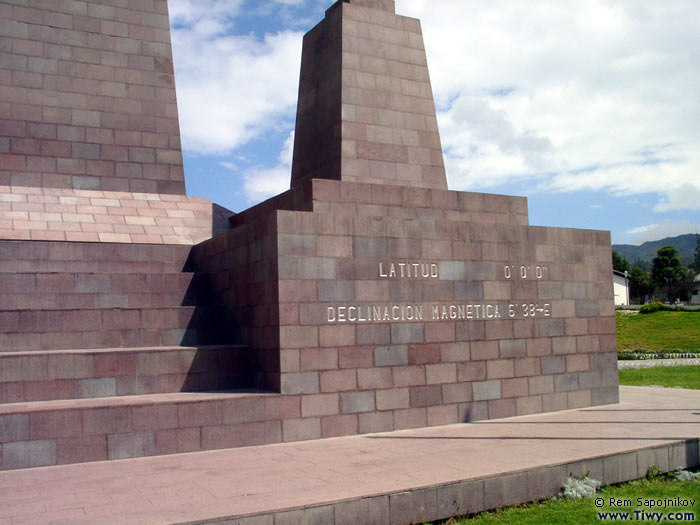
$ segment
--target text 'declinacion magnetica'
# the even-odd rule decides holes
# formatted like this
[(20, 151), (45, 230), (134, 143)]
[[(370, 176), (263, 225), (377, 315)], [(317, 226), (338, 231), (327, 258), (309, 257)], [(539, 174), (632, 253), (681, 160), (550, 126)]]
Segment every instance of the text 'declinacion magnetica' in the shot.
[(552, 318), (552, 309), (550, 303), (518, 301), (519, 302), (477, 303), (422, 303), (333, 305), (327, 305), (326, 310), (326, 321), (330, 324), (359, 323), (434, 322), (441, 321), (453, 321), (527, 319)]

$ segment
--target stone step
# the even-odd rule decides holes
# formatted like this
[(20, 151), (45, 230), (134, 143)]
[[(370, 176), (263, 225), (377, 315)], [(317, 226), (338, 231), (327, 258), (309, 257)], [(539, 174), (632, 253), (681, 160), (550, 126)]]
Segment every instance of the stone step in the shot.
[(134, 292), (97, 294), (93, 293), (85, 293), (5, 294), (0, 295), (0, 311), (7, 310), (16, 310), (20, 311), (33, 310), (87, 309), (108, 308), (121, 308), (130, 309), (184, 306), (193, 306), (199, 303), (197, 297), (200, 291), (195, 288), (171, 293), (138, 293)]
[(444, 189), (356, 182), (323, 179), (317, 178), (301, 182), (291, 189), (229, 218), (230, 225), (237, 227), (276, 210), (303, 211), (359, 216), (390, 217), (409, 219), (426, 219), (526, 225), (528, 221), (527, 198), (493, 194), (451, 191)]
[(306, 439), (293, 428), (283, 437), (282, 421), (301, 417), (300, 398), (252, 390), (233, 392), (175, 393), (60, 401), (31, 402), (0, 405), (0, 470), (18, 469), (63, 464), (179, 453), (267, 444)]
[(179, 245), (165, 245), (94, 243), (37, 241), (22, 241), (0, 240), (0, 266), (3, 272), (72, 272), (131, 273), (176, 273), (187, 269), (188, 260), (191, 247)]
[(39, 352), (24, 352), (0, 353), (0, 404), (69, 399), (75, 399), (177, 392), (191, 392), (249, 387), (253, 385), (250, 364), (250, 349), (242, 346), (172, 347), (163, 347), (123, 349), (118, 348), (79, 350), (58, 350)]
[(207, 280), (205, 275), (187, 272), (173, 273), (144, 273), (126, 274), (59, 272), (18, 273), (6, 273), (0, 270), (0, 310), (31, 310), (48, 309), (52, 310), (73, 309), (174, 307), (186, 305), (194, 305), (207, 301)]
[(85, 309), (6, 311), (0, 312), (2, 327), (0, 331), (0, 352), (51, 350), (78, 348), (110, 348), (166, 346), (191, 346), (225, 344), (232, 340), (225, 326), (225, 309), (212, 306), (182, 306), (169, 308), (107, 308)]

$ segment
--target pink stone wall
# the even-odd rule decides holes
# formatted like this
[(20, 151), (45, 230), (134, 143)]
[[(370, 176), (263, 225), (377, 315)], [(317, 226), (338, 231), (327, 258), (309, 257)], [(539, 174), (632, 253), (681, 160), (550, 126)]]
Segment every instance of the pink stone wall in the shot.
[(274, 214), (260, 213), (248, 216), (249, 221), (228, 232), (194, 246), (192, 250), (192, 260), (197, 272), (209, 274), (209, 284), (218, 301), (227, 311), (227, 321), (233, 341), (238, 344), (250, 345), (255, 350), (251, 354), (251, 361), (255, 376), (251, 379), (255, 385), (279, 392), (280, 371), (279, 334), (278, 328), (280, 315), (278, 279), (279, 271), (277, 260), (277, 225)]
[(115, 0), (108, 2), (90, 2), (81, 0), (41, 1), (0, 1), (0, 186), (35, 187), (185, 195), (185, 189), (167, 7), (167, 0)]
[[(612, 300), (610, 238), (607, 232), (526, 226), (526, 200), (513, 197), (315, 180), (235, 217), (233, 232), (195, 247), (194, 260), (201, 270), (212, 272), (217, 289), (252, 328), (245, 341), (266, 365), (267, 386), (287, 396), (301, 397), (301, 417), (282, 424), (301, 439), (445, 424), (617, 402), (616, 345)], [(359, 309), (377, 306), (422, 308), (424, 318), (357, 320)], [(390, 262), (413, 261), (430, 266), (427, 277), (403, 279), (388, 274)], [(256, 283), (252, 295), (231, 280), (233, 274), (250, 286)], [(459, 317), (457, 305), (471, 305), (469, 318)], [(339, 307), (346, 308), (341, 321)]]
[[(503, 417), (616, 402), (617, 394), (615, 323), (611, 300), (609, 235), (599, 232), (495, 224), (487, 225), (457, 223), (446, 221), (404, 219), (392, 224), (385, 218), (341, 222), (321, 213), (279, 212), (280, 297), (280, 331), (281, 393), (302, 396), (302, 418), (320, 419), (323, 437), (344, 433), (369, 432)], [(388, 321), (352, 322), (350, 309), (343, 323), (339, 320), (338, 305), (360, 309), (371, 305), (422, 306), (425, 319), (418, 322)], [(377, 268), (380, 260), (436, 261), (440, 278), (407, 280), (381, 278)], [(472, 319), (453, 319), (450, 304), (498, 305), (502, 318), (488, 318), (475, 312)], [(537, 263), (547, 268), (543, 278), (505, 279), (503, 269), (514, 262), (534, 267)], [(448, 306), (447, 317), (430, 315), (433, 305)], [(335, 308), (333, 323), (329, 321), (328, 308)], [(512, 318), (507, 312), (515, 304)]]

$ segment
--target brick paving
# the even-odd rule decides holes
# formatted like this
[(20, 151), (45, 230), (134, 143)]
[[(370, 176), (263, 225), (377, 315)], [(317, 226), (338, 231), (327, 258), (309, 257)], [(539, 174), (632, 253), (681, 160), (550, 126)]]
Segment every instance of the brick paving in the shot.
[(698, 465), (698, 438), (700, 434), (700, 391), (621, 387), (621, 404), (465, 424), (342, 438), (146, 458), (42, 468), (0, 473), (0, 523), (11, 525), (34, 523), (125, 523), (156, 524), (223, 521), (230, 523), (297, 523), (306, 520), (316, 523), (405, 523), (443, 518), (456, 513), (475, 511), (549, 496), (557, 492), (568, 472), (590, 472), (592, 477), (611, 483), (642, 477), (652, 463), (665, 470)]

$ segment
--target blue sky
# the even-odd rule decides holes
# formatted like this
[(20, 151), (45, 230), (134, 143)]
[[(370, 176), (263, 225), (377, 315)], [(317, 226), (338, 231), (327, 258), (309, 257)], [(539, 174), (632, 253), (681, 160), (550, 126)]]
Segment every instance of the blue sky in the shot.
[[(397, 13), (422, 20), (450, 189), (528, 196), (531, 224), (612, 230), (614, 243), (637, 243), (700, 230), (700, 4), (692, 0), (537, 0), (397, 0)], [(237, 212), (288, 188), (302, 36), (322, 18), (330, 0), (170, 0), (174, 55), (188, 194), (204, 196)]]

